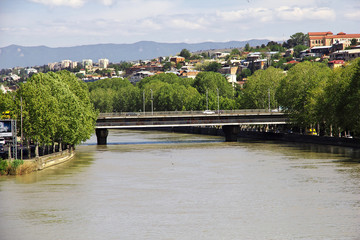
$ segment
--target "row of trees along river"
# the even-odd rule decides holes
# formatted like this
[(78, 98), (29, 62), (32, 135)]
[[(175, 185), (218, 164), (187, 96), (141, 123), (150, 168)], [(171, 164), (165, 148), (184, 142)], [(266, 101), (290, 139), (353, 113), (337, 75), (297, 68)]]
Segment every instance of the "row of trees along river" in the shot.
[(107, 79), (88, 83), (91, 99), (96, 109), (102, 112), (135, 112), (144, 111), (143, 107), (144, 101), (146, 111), (151, 111), (151, 101), (155, 111), (170, 111), (218, 109), (218, 99), (221, 110), (250, 108), (257, 109), (280, 108), (289, 114), (295, 126), (301, 129), (316, 127), (322, 135), (336, 135), (348, 130), (356, 135), (360, 133), (360, 59), (356, 59), (344, 67), (332, 69), (323, 63), (309, 62), (300, 63), (293, 67), (286, 73), (281, 69), (271, 67), (265, 70), (259, 70), (249, 77), (244, 89), (237, 87), (233, 88), (220, 73), (210, 72), (202, 72), (194, 79), (179, 78), (174, 74), (160, 74), (145, 78), (135, 85), (131, 84), (127, 79)]
[(32, 142), (37, 145), (54, 146), (56, 142), (60, 147), (62, 143), (76, 145), (89, 138), (93, 132), (98, 112), (134, 112), (143, 111), (143, 105), (145, 101), (147, 111), (151, 110), (151, 100), (155, 111), (171, 111), (217, 109), (219, 100), (219, 106), (221, 110), (251, 108), (281, 108), (289, 114), (295, 126), (300, 128), (319, 127), (324, 135), (338, 134), (345, 131), (351, 131), (355, 136), (360, 134), (360, 59), (356, 59), (342, 68), (330, 69), (326, 64), (310, 62), (299, 63), (286, 73), (279, 69), (271, 67), (265, 70), (259, 70), (249, 77), (244, 88), (232, 87), (220, 73), (210, 72), (202, 72), (194, 79), (180, 78), (173, 74), (161, 74), (143, 79), (135, 85), (131, 84), (127, 79), (106, 79), (86, 84), (79, 80), (72, 74), (66, 71), (42, 73), (34, 75), (15, 92), (0, 95), (0, 111), (10, 110), (14, 118), (20, 122), (21, 114), (23, 121), (22, 128), (24, 143)]
[[(98, 114), (89, 98), (89, 93), (86, 84), (79, 80), (71, 73), (67, 71), (40, 73), (32, 76), (27, 82), (22, 84), (16, 92), (11, 92), (0, 95), (0, 108), (2, 111), (7, 110), (11, 110), (11, 118), (18, 120), (17, 128), (19, 137), (23, 133), (24, 144), (29, 146), (29, 142), (35, 144), (35, 152), (38, 157), (40, 144), (45, 150), (45, 146), (55, 148), (56, 144), (61, 151), (63, 144), (76, 145), (88, 139), (94, 131), (94, 127)], [(21, 115), (22, 117), (22, 129), (20, 128)]]

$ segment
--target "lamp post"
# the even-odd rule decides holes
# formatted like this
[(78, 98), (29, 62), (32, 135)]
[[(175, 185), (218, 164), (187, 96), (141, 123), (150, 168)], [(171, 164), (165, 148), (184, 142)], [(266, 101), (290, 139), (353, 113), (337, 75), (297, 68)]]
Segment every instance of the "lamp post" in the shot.
[(218, 107), (218, 113), (220, 116), (219, 102), (219, 90), (217, 87), (217, 93)]
[(145, 110), (146, 112), (145, 107), (145, 90), (143, 90), (143, 112), (145, 116)]
[(270, 98), (270, 87), (268, 90), (268, 105), (269, 111), (270, 113), (270, 107), (271, 109), (270, 103), (271, 99)]
[(206, 110), (208, 110), (208, 89), (206, 89)]
[(153, 114), (153, 91), (154, 90), (150, 89), (151, 93), (151, 106), (152, 116)]
[(23, 160), (23, 109), (22, 100), (22, 96), (20, 96), (20, 100), (21, 106), (20, 104), (21, 110), (21, 145), (20, 143), (21, 151), (21, 160)]

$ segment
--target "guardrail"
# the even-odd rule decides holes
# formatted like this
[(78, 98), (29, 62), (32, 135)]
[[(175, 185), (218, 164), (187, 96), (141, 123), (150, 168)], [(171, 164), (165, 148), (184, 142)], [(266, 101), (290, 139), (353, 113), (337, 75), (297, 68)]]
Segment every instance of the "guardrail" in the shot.
[(216, 115), (239, 114), (264, 114), (283, 113), (277, 109), (273, 109), (269, 111), (269, 109), (242, 109), (240, 110), (219, 110), (221, 111), (216, 110), (212, 111), (213, 110), (201, 111), (166, 111), (142, 112), (119, 112), (105, 113), (101, 113), (99, 114), (99, 118), (111, 117), (130, 117), (153, 116), (176, 116), (209, 115)]

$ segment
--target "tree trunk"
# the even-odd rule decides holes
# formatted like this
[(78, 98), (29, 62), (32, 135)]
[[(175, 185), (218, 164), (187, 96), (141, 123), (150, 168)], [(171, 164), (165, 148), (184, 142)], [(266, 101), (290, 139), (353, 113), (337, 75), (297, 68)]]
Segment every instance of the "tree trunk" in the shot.
[(11, 145), (10, 143), (8, 146), (8, 159), (10, 160), (12, 158)]
[(31, 159), (31, 148), (29, 140), (27, 140), (26, 143), (27, 143), (28, 155), (28, 159)]
[(331, 123), (330, 126), (330, 137), (333, 137), (333, 127)]
[(40, 143), (36, 142), (35, 147), (35, 157), (39, 157), (39, 144)]

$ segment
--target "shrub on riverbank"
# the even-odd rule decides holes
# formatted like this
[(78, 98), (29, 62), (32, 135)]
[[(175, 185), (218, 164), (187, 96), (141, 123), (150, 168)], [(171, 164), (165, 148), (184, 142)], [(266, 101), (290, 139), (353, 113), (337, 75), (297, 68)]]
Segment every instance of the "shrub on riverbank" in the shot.
[(23, 163), (23, 160), (21, 160), (17, 159), (12, 161), (4, 160), (0, 158), (0, 175), (16, 175), (19, 168)]
[(0, 158), (0, 175), (7, 175), (9, 171), (9, 166), (8, 161), (4, 160)]

